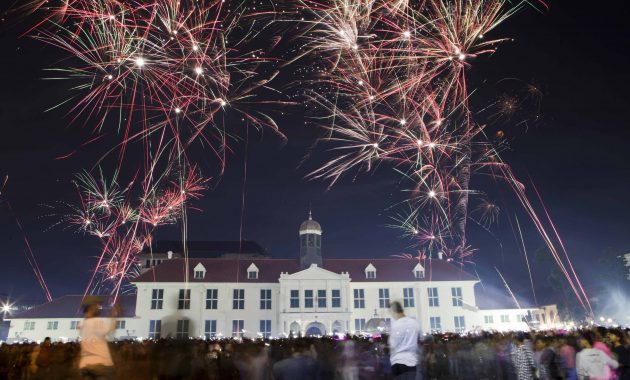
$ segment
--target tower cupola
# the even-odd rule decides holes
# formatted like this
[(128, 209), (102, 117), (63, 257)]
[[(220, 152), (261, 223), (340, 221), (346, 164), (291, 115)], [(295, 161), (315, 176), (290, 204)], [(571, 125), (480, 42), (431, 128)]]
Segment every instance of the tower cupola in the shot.
[(322, 230), (320, 224), (312, 218), (312, 213), (310, 210), (308, 219), (301, 224), (299, 229), (300, 245), (300, 265), (302, 269), (308, 268), (312, 264), (316, 264), (321, 267), (322, 266), (321, 243)]

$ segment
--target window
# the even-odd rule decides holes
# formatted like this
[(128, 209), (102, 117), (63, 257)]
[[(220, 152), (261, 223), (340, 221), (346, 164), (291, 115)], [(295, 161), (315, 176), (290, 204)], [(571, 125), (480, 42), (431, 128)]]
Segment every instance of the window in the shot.
[(441, 318), (439, 317), (430, 317), (430, 327), (432, 332), (441, 332), (442, 327), (441, 324)]
[(79, 330), (80, 326), (80, 321), (71, 321), (70, 324), (70, 330)]
[(176, 338), (179, 339), (187, 339), (189, 335), (189, 322), (191, 322), (187, 319), (183, 319), (185, 320), (179, 320), (177, 321), (177, 325)]
[(179, 290), (178, 309), (181, 310), (185, 310), (190, 309), (190, 298), (191, 290), (189, 289), (181, 289)]
[(404, 307), (415, 307), (414, 296), (413, 288), (404, 288), (403, 291), (403, 299)]
[(455, 330), (456, 332), (461, 333), (465, 332), (465, 321), (464, 316), (455, 316), (454, 318)]
[(416, 279), (420, 279), (424, 278), (424, 270), (423, 266), (419, 263), (413, 268), (413, 274)]
[(194, 268), (194, 279), (203, 279), (205, 276), (206, 272), (206, 268), (200, 263), (198, 263)]
[(268, 339), (271, 335), (271, 320), (260, 320), (260, 333), (264, 339)]
[(271, 310), (272, 306), (272, 293), (271, 289), (261, 289), (260, 292), (260, 309), (263, 310)]
[(492, 324), (494, 323), (493, 316), (491, 315), (488, 315), (484, 316), (484, 323), (487, 324)]
[(429, 307), (439, 307), (438, 288), (436, 287), (432, 287), (434, 288), (428, 288), (428, 295)]
[(379, 291), (379, 307), (382, 308), (389, 308), (390, 306), (389, 293), (389, 289), (385, 288), (380, 288)]
[(244, 289), (234, 289), (233, 292), (233, 309), (244, 309), (244, 301), (245, 303), (244, 294)]
[(320, 308), (326, 308), (327, 302), (327, 294), (326, 290), (318, 290), (317, 295), (317, 307)]
[(455, 288), (451, 288), (452, 298), (452, 302), (453, 306), (463, 306), (462, 289), (461, 287), (457, 287)]
[(354, 289), (354, 308), (356, 309), (360, 309), (365, 308), (364, 289)]
[(332, 300), (331, 298), (333, 308), (337, 308), (341, 307), (341, 300), (340, 293), (340, 289), (334, 289), (331, 291), (332, 295)]
[(205, 339), (210, 339), (216, 337), (217, 324), (217, 320), (205, 320), (204, 335)]
[(232, 337), (241, 337), (244, 329), (244, 320), (233, 320), (232, 323)]
[(251, 263), (249, 267), (247, 269), (247, 279), (250, 280), (254, 280), (258, 279), (258, 274), (259, 270), (257, 266), (253, 263)]
[(502, 323), (508, 323), (510, 322), (509, 315), (505, 314), (500, 316), (501, 322)]
[(149, 339), (160, 339), (161, 335), (161, 320), (150, 320), (149, 335)]
[(152, 290), (151, 309), (155, 310), (156, 309), (162, 309), (163, 307), (164, 289), (154, 289)]
[(118, 320), (117, 322), (116, 320), (116, 329), (125, 329), (126, 325), (126, 321), (122, 320)]
[(58, 321), (48, 321), (47, 328), (47, 330), (57, 330), (58, 328)]
[(31, 330), (31, 331), (35, 329), (35, 322), (33, 321), (25, 321), (24, 330)]
[(299, 308), (299, 290), (291, 290), (290, 293), (290, 308)]
[(375, 279), (376, 277), (375, 271), (366, 271), (366, 278), (369, 279)]
[(211, 309), (216, 310), (218, 307), (218, 289), (207, 289), (206, 292), (206, 309)]
[(305, 290), (304, 293), (304, 307), (307, 308), (313, 308), (313, 290)]
[(357, 333), (361, 331), (365, 330), (366, 321), (362, 318), (363, 319), (355, 319), (355, 329)]

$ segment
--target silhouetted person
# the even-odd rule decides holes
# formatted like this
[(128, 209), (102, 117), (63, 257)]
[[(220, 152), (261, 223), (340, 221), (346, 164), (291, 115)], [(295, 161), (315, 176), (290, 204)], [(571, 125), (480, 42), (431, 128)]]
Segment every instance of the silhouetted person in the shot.
[(318, 371), (317, 364), (310, 354), (310, 347), (296, 344), (290, 347), (291, 352), (286, 352), (289, 356), (282, 360), (274, 364), (272, 372), (275, 380), (314, 380), (318, 378)]
[(36, 368), (33, 378), (39, 380), (49, 379), (51, 376), (51, 361), (52, 355), (51, 338), (47, 336), (42, 343), (42, 344), (35, 348), (33, 352), (34, 359)]

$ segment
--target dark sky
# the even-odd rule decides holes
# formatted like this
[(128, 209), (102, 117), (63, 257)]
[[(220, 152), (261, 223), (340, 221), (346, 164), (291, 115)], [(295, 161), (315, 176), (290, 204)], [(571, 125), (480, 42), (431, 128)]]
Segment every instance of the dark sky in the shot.
[[(550, 1), (550, 12), (542, 14), (529, 9), (517, 15), (493, 33), (515, 39), (503, 45), (494, 56), (475, 62), (468, 75), (479, 90), (473, 97), (473, 103), (482, 106), (519, 83), (536, 83), (543, 89), (542, 118), (537, 123), (515, 126), (512, 120), (496, 127), (505, 130), (511, 149), (503, 155), (523, 180), (530, 176), (539, 189), (580, 274), (587, 283), (600, 276), (601, 269), (594, 263), (605, 255), (611, 257), (630, 252), (630, 232), (628, 192), (630, 177), (628, 106), (630, 82), (628, 72), (629, 6), (624, 0), (594, 6), (590, 3)], [(0, 206), (0, 291), (25, 296), (42, 296), (24, 253), (24, 244), (14, 216), (20, 219), (53, 296), (82, 291), (99, 249), (96, 241), (54, 224), (58, 221), (49, 208), (76, 199), (70, 180), (92, 157), (85, 149), (66, 161), (54, 159), (79, 147), (88, 135), (79, 124), (70, 125), (62, 111), (43, 112), (66, 97), (63, 85), (42, 79), (58, 58), (54, 50), (26, 38), (17, 38), (26, 25), (4, 22), (0, 29), (0, 175), (10, 175)], [(225, 175), (197, 205), (202, 211), (192, 213), (189, 219), (189, 240), (235, 240), (239, 238), (242, 195), (245, 188), (243, 238), (257, 241), (276, 257), (296, 257), (298, 253), (297, 228), (307, 215), (310, 204), (324, 230), (323, 253), (329, 257), (385, 257), (410, 250), (408, 241), (399, 238), (399, 232), (385, 226), (391, 222), (386, 209), (403, 196), (391, 171), (385, 169), (342, 181), (329, 190), (325, 182), (304, 180), (305, 174), (317, 164), (312, 160), (299, 165), (319, 131), (304, 126), (304, 121), (298, 112), (278, 120), (289, 141), (285, 144), (270, 133), (247, 144), (247, 161), (243, 145), (230, 157)], [(526, 267), (506, 218), (516, 213), (524, 227), (525, 241), (531, 255), (544, 244), (507, 188), (491, 191), (504, 212), (492, 235), (474, 226), (469, 226), (469, 241), (479, 249), (475, 257), (476, 269), (488, 283), (498, 283), (493, 266), (500, 268), (516, 292), (529, 296), (529, 284)], [(543, 282), (549, 263), (533, 263), (534, 275)], [(170, 227), (158, 231), (157, 238), (177, 238), (178, 228)], [(247, 182), (243, 185), (245, 161), (247, 165)]]

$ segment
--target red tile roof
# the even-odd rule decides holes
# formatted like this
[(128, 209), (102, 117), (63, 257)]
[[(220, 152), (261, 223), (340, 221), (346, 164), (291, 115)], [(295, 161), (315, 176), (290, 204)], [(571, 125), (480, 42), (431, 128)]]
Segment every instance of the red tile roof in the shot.
[[(388, 258), (386, 259), (323, 259), (323, 268), (336, 273), (348, 272), (352, 282), (374, 282), (425, 281), (475, 281), (478, 279), (458, 267), (445, 261), (435, 260), (424, 262), (425, 278), (416, 280), (413, 273), (413, 269), (418, 262), (416, 260)], [(235, 282), (276, 283), (282, 272), (293, 273), (300, 271), (299, 260), (295, 259), (188, 259), (188, 282), (206, 282), (229, 283)], [(148, 282), (185, 282), (185, 259), (170, 259), (148, 270), (133, 281), (137, 283)], [(199, 262), (207, 269), (204, 279), (195, 279), (193, 275), (193, 269)], [(253, 280), (247, 279), (247, 269), (253, 262), (259, 269), (258, 279)], [(376, 279), (366, 279), (364, 270), (371, 262), (376, 269)]]

